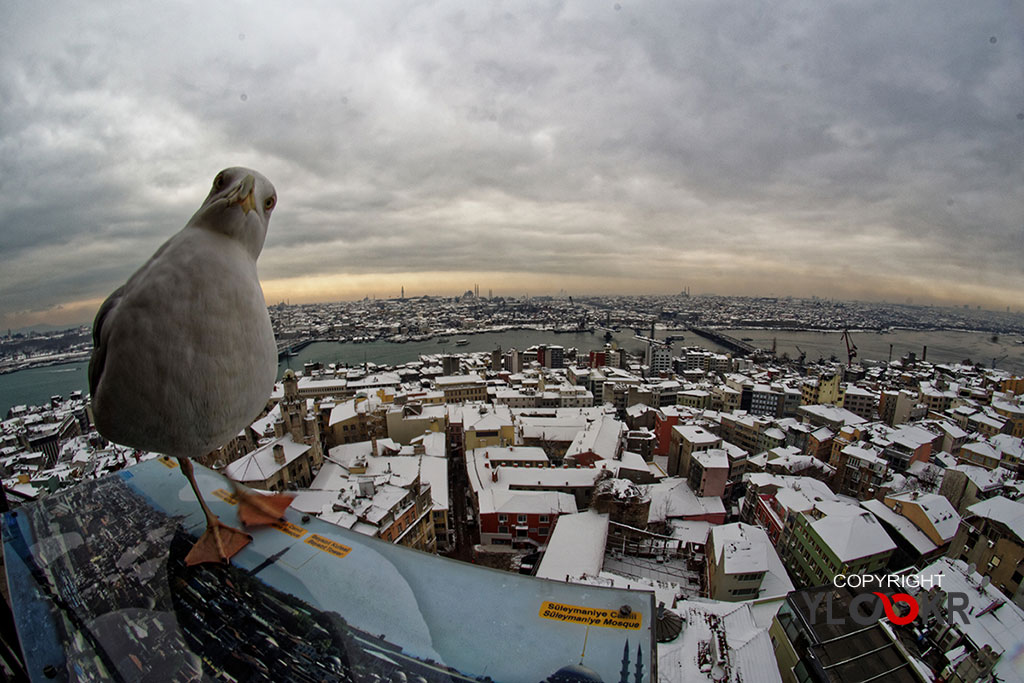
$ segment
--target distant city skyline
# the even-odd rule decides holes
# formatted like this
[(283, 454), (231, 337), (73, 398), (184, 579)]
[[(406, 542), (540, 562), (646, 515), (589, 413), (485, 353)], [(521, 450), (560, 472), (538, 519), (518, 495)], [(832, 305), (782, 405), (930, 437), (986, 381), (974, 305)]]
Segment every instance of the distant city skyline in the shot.
[(275, 13), (232, 3), (188, 10), (166, 3), (117, 8), (50, 3), (12, 6), (0, 31), (0, 92), (4, 92), (0, 213), (0, 328), (89, 323), (100, 303), (196, 211), (217, 171), (232, 164), (255, 167), (275, 182), (280, 198), (259, 268), (267, 300), (297, 303), (376, 297), (460, 294), (475, 285), (498, 296), (672, 293), (801, 296), (1020, 310), (1024, 143), (1024, 8), (1010, 4), (977, 6), (917, 1), (877, 6), (803, 6), (785, 1), (766, 13), (740, 2), (504, 4), (389, 2), (333, 8), (301, 2)]
[[(646, 297), (654, 299), (679, 297), (737, 299), (753, 299), (762, 298), (800, 301), (819, 300), (884, 306), (920, 306), (1024, 315), (1022, 306), (986, 306), (979, 304), (925, 300), (907, 296), (902, 299), (830, 296), (824, 296), (816, 293), (798, 294), (779, 293), (772, 291), (727, 293), (711, 291), (685, 293), (685, 288), (670, 292), (642, 291), (570, 291), (565, 289), (510, 291), (496, 291), (492, 288), (483, 288), (476, 296), (482, 299), (497, 298), (520, 300), (534, 298), (577, 299), (581, 301), (591, 298)], [(273, 283), (263, 282), (268, 308), (282, 303), (293, 306), (355, 303), (365, 300), (388, 300), (429, 298), (454, 299), (473, 292), (473, 285), (464, 286), (455, 274), (445, 278), (455, 281), (450, 290), (418, 291), (399, 285), (397, 291), (386, 288), (364, 291), (356, 290), (350, 295), (330, 296), (331, 289), (319, 290), (309, 285), (296, 285), (291, 281), (279, 290)], [(8, 326), (11, 332), (92, 326), (94, 314), (103, 298), (68, 307), (61, 305), (45, 312), (32, 312), (28, 314), (28, 323), (20, 327)], [(361, 280), (369, 284), (375, 283), (369, 280)], [(280, 296), (271, 296), (278, 291)], [(83, 311), (87, 317), (80, 317)]]

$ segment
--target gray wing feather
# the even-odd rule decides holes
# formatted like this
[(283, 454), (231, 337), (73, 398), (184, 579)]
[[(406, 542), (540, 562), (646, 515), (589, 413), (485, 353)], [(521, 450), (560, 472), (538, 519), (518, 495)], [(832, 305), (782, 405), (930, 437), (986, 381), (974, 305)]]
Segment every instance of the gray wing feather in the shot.
[(180, 232), (163, 243), (144, 265), (130, 277), (126, 283), (115, 290), (104, 302), (98, 311), (93, 324), (93, 340), (94, 350), (90, 359), (89, 372), (89, 378), (90, 394), (95, 395), (97, 387), (102, 377), (106, 356), (105, 336), (103, 332), (103, 324), (106, 318), (118, 305), (128, 289), (156, 261), (181, 234)]
[(112, 293), (101, 306), (94, 321), (93, 330), (93, 340), (94, 348), (88, 369), (90, 393), (94, 396), (102, 375), (105, 363), (106, 352), (105, 337), (103, 333), (103, 324), (109, 313), (115, 309), (124, 294), (125, 286), (121, 286)]

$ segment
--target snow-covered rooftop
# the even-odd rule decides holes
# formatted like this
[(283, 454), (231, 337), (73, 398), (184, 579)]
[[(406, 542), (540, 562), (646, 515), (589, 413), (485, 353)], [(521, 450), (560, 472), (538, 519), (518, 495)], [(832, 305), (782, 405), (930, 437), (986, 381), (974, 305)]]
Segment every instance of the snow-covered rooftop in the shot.
[(924, 555), (935, 551), (937, 546), (930, 538), (909, 519), (897, 513), (888, 507), (881, 501), (873, 499), (859, 502), (861, 506), (872, 513), (880, 520), (890, 526), (913, 546), (919, 554)]
[(450, 506), (448, 480), (448, 460), (442, 457), (424, 456), (420, 461), (420, 469), (421, 481), (430, 484), (434, 510), (448, 510)]
[(747, 536), (740, 523), (715, 526), (711, 531), (711, 537), (716, 556), (716, 562), (722, 567), (723, 571), (729, 574), (740, 574), (766, 572), (768, 567), (766, 548), (759, 537), (755, 539)]
[(744, 476), (748, 484), (769, 493), (772, 488), (776, 489), (774, 495), (775, 499), (782, 508), (795, 511), (806, 511), (821, 503), (838, 501), (836, 494), (823, 482), (809, 477), (769, 474), (771, 473), (752, 473)]
[(488, 447), (476, 449), (476, 455), (492, 462), (514, 462), (547, 465), (550, 461), (544, 450), (540, 447), (526, 446), (511, 446), (509, 447)]
[[(966, 614), (956, 610), (949, 611), (948, 616), (979, 650), (987, 644), (1002, 655), (996, 663), (993, 672), (995, 679), (1007, 683), (1024, 683), (1024, 669), (1021, 665), (1022, 647), (1021, 635), (1024, 631), (1024, 611), (1005, 596), (993, 585), (981, 586), (982, 578), (979, 573), (968, 574), (968, 568), (963, 561), (942, 557), (921, 570), (918, 575), (922, 578), (942, 575), (941, 589), (948, 593), (958, 592), (968, 595), (969, 609)], [(987, 609), (998, 604), (998, 609)]]
[(578, 433), (571, 443), (566, 452), (567, 457), (578, 454), (591, 452), (605, 459), (613, 459), (619, 454), (620, 440), (626, 429), (625, 425), (611, 416), (603, 416), (601, 420), (588, 424), (586, 428)]
[[(729, 603), (698, 599), (680, 602), (674, 610), (684, 619), (683, 631), (676, 640), (658, 645), (658, 679), (667, 683), (689, 683), (695, 681), (715, 681), (719, 683), (781, 683), (781, 677), (775, 662), (775, 656), (767, 629), (757, 625), (748, 603)], [(726, 661), (730, 664), (728, 670), (720, 664)]]
[(883, 460), (873, 448), (865, 446), (860, 446), (851, 444), (843, 448), (841, 452), (851, 458), (871, 464), (885, 464), (885, 460)]
[(915, 491), (906, 491), (887, 496), (886, 498), (905, 504), (918, 506), (925, 514), (939, 536), (946, 542), (951, 541), (957, 531), (960, 520), (960, 516), (950, 502), (944, 497), (938, 494)]
[(1005, 469), (1000, 467), (990, 470), (974, 465), (961, 464), (948, 469), (950, 470), (963, 472), (972, 483), (982, 491), (988, 491), (1001, 488), (1007, 484), (1013, 477), (1012, 473)]
[(484, 456), (491, 449), (483, 448), (468, 451), (466, 455), (466, 464), (469, 477), (470, 488), (475, 492), (493, 489), (535, 489), (539, 488), (558, 489), (571, 489), (592, 487), (597, 476), (609, 461), (600, 461), (593, 467), (519, 467), (507, 465), (492, 467), (490, 460)]
[(251, 427), (256, 434), (261, 436), (268, 433), (272, 433), (275, 422), (281, 418), (281, 410), (280, 403), (276, 403), (267, 415), (258, 419), (251, 424)]
[(892, 442), (905, 447), (909, 449), (914, 450), (924, 445), (932, 442), (936, 439), (936, 435), (923, 428), (912, 425), (901, 425), (891, 434)]
[(852, 425), (856, 425), (866, 423), (865, 419), (848, 410), (834, 406), (825, 404), (814, 404), (812, 405), (803, 405), (799, 407), (798, 412), (809, 415), (833, 424)]
[(826, 516), (812, 522), (811, 526), (820, 538), (832, 551), (841, 562), (848, 562), (894, 550), (896, 545), (871, 513), (856, 506), (843, 503), (823, 503), (816, 506)]
[[(236, 481), (243, 482), (256, 482), (265, 480), (294, 461), (309, 450), (312, 446), (294, 441), (290, 433), (280, 438), (274, 439), (252, 452), (227, 465), (223, 474)], [(276, 446), (282, 446), (284, 454), (283, 462), (278, 462), (275, 458), (274, 450)]]
[(608, 515), (588, 510), (580, 513), (561, 515), (558, 519), (546, 550), (536, 573), (536, 577), (557, 580), (564, 580), (579, 577), (583, 575), (593, 576), (598, 574), (602, 568), (609, 523)]
[(514, 491), (494, 489), (479, 492), (479, 514), (486, 514), (503, 512), (507, 513), (530, 514), (561, 514), (578, 512), (574, 497), (570, 494), (551, 491)]
[(716, 436), (699, 425), (687, 424), (689, 425), (677, 425), (673, 427), (673, 431), (679, 433), (682, 438), (691, 443), (696, 447), (704, 447), (720, 442), (720, 437)]
[(692, 458), (701, 464), (704, 469), (728, 469), (729, 465), (728, 456), (725, 450), (719, 449), (709, 449), (702, 451), (696, 451), (691, 454)]
[(653, 522), (676, 518), (694, 518), (709, 515), (725, 515), (725, 507), (720, 497), (698, 497), (690, 488), (685, 480), (672, 477), (648, 486), (651, 502), (648, 521)]
[(967, 508), (969, 513), (1004, 524), (1010, 531), (1016, 535), (1019, 541), (1024, 541), (1024, 503), (1010, 500), (1003, 496), (996, 496), (989, 499), (975, 503)]
[(711, 527), (712, 544), (720, 562), (724, 562), (725, 571), (730, 574), (765, 572), (756, 600), (761, 601), (777, 598), (783, 598), (794, 590), (794, 586), (767, 533), (761, 527), (742, 523), (734, 523)]

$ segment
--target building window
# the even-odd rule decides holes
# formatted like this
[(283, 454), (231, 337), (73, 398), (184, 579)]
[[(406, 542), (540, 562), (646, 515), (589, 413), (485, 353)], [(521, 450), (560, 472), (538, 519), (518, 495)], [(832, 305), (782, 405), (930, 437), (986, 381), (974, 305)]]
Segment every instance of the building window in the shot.
[(547, 536), (549, 532), (549, 527), (540, 527), (538, 531), (539, 535), (542, 536)]
[(508, 518), (507, 514), (499, 514), (498, 519), (499, 523), (507, 523), (508, 519)]
[(501, 534), (508, 534), (508, 527), (503, 525), (498, 527), (498, 533)]
[(517, 521), (519, 524), (523, 524), (527, 523), (527, 515), (523, 514), (519, 514), (517, 517)]

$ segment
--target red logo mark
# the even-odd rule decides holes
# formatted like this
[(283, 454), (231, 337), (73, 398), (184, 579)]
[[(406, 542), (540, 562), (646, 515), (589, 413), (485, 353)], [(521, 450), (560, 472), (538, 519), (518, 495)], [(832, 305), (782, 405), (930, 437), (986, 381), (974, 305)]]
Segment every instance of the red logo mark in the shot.
[[(910, 623), (919, 615), (919, 605), (914, 597), (906, 593), (897, 593), (893, 594), (891, 599), (883, 593), (875, 592), (874, 594), (882, 600), (884, 611), (891, 623), (902, 626)], [(901, 602), (907, 604), (910, 608), (909, 613), (903, 616), (899, 616), (894, 609), (894, 602)]]

